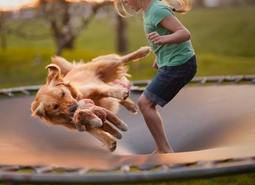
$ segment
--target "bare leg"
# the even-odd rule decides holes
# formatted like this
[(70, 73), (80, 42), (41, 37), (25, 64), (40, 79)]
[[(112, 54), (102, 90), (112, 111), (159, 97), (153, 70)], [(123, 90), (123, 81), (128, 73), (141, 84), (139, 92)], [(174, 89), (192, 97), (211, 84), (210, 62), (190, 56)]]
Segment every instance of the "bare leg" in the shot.
[(140, 96), (138, 103), (139, 107), (144, 117), (144, 119), (157, 145), (156, 152), (161, 153), (169, 153), (173, 152), (173, 150), (168, 142), (164, 127), (162, 122), (161, 117), (159, 113), (156, 109), (156, 105), (148, 99), (143, 95)]
[(97, 100), (102, 98), (111, 97), (121, 100), (125, 100), (129, 95), (129, 91), (126, 89), (122, 88), (118, 88), (106, 85), (99, 85), (99, 83), (96, 87), (95, 85), (90, 86), (86, 86), (79, 88), (80, 92), (84, 95), (82, 96), (90, 99)]

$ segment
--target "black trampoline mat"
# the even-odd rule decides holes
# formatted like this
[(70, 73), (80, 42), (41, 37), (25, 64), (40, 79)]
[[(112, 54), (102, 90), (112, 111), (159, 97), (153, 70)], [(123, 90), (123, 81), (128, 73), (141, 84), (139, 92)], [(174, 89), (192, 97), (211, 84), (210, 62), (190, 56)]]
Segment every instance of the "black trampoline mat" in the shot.
[[(2, 99), (0, 102), (0, 114), (1, 118), (0, 129), (0, 163), (5, 164), (46, 165), (79, 166), (98, 169), (110, 169), (125, 164), (135, 164), (139, 165), (150, 164), (164, 164), (202, 160), (213, 160), (225, 157), (244, 157), (255, 156), (255, 87), (254, 85), (213, 85), (209, 86), (189, 86), (185, 88), (164, 108), (158, 108), (162, 116), (169, 140), (173, 147), (175, 153), (171, 154), (153, 155), (150, 153), (154, 150), (155, 144), (143, 120), (141, 113), (133, 114), (121, 108), (118, 114), (129, 126), (128, 132), (124, 134), (123, 139), (118, 142), (118, 146), (116, 151), (112, 153), (108, 152), (98, 141), (87, 133), (72, 131), (60, 126), (55, 126), (44, 124), (40, 120), (30, 117), (30, 107), (33, 97), (21, 97)], [(132, 93), (131, 98), (136, 101), (140, 94), (138, 93)]]

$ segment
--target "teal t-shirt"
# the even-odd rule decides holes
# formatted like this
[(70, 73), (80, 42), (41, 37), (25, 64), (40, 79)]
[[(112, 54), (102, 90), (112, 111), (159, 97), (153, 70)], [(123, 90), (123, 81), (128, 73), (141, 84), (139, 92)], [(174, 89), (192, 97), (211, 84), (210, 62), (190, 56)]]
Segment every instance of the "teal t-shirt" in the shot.
[[(157, 64), (159, 68), (163, 66), (175, 66), (180, 65), (188, 61), (194, 54), (194, 50), (192, 46), (191, 42), (190, 40), (185, 42), (177, 44), (165, 44), (161, 45), (157, 44), (153, 44), (152, 42), (148, 41), (150, 45), (157, 57)], [(170, 8), (158, 0), (152, 0), (152, 1), (149, 7), (144, 13), (143, 20), (144, 18), (144, 29), (146, 34), (150, 33), (151, 32), (156, 32), (160, 35), (164, 35), (171, 34), (171, 32), (160, 25), (161, 21), (168, 16), (175, 16), (171, 8)]]

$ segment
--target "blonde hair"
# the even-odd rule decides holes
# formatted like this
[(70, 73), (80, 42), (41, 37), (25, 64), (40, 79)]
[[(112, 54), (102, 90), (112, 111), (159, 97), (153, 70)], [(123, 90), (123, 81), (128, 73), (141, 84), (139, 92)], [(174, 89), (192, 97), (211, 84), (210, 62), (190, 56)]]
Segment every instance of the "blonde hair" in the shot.
[[(185, 13), (191, 10), (192, 5), (191, 7), (192, 2), (191, 1), (193, 0), (159, 0), (161, 1), (166, 5), (172, 9), (174, 11), (180, 13)], [(115, 0), (114, 3), (115, 8), (118, 14), (123, 17), (132, 16), (139, 13), (141, 11), (137, 12), (135, 11), (130, 8), (125, 2), (125, 0)], [(143, 0), (137, 0), (137, 3), (143, 4)]]

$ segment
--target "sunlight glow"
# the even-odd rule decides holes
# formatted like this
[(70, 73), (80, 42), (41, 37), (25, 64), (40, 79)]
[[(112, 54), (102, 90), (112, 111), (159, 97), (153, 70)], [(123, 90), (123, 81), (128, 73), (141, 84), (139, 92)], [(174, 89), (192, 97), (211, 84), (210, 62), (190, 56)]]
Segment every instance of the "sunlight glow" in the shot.
[[(0, 11), (16, 11), (23, 8), (28, 8), (37, 7), (39, 3), (40, 0), (0, 0)], [(107, 2), (111, 2), (114, 0), (65, 0), (65, 1), (73, 3), (85, 2), (92, 3), (100, 3)]]
[(17, 10), (24, 7), (35, 7), (37, 4), (37, 0), (7, 0), (9, 1), (4, 0), (0, 0), (0, 11), (6, 11)]

